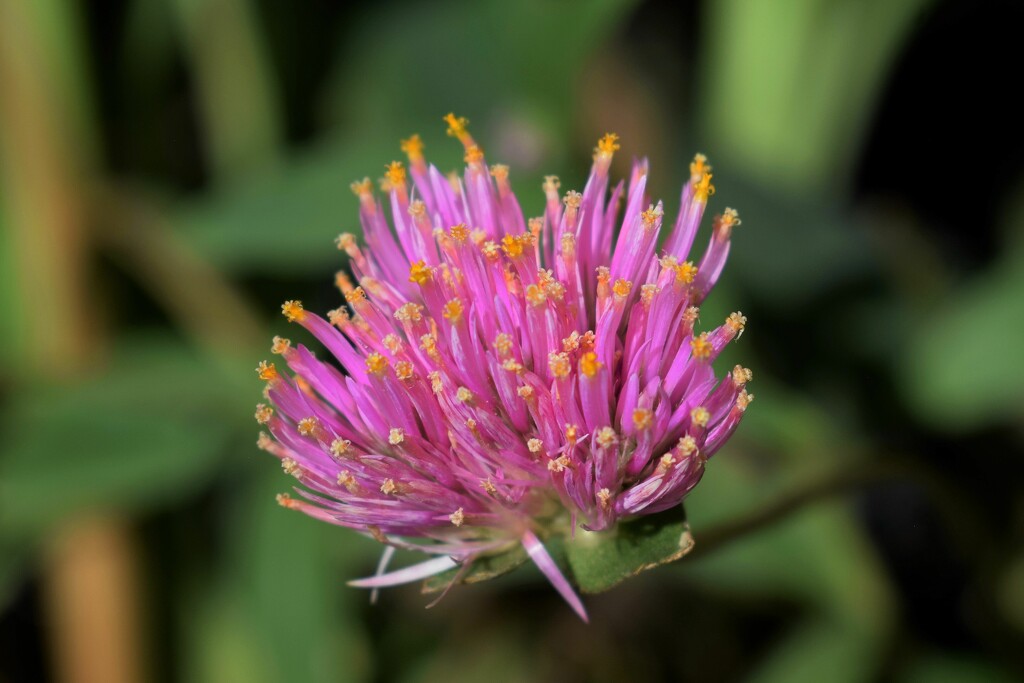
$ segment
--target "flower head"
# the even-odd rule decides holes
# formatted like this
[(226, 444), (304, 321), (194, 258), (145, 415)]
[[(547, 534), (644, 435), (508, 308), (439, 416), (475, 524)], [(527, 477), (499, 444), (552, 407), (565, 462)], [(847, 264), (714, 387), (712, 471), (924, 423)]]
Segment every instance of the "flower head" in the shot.
[(467, 165), (462, 176), (446, 177), (424, 161), (419, 136), (403, 141), (410, 165), (388, 164), (385, 202), (374, 198), (369, 180), (354, 183), (366, 247), (349, 234), (337, 239), (359, 284), (338, 276), (347, 304), (323, 318), (294, 301), (284, 303), (283, 314), (326, 346), (331, 362), (320, 361), (305, 346), (278, 339), (273, 346), (291, 372), (264, 361), (256, 370), (268, 385), (256, 418), (273, 436), (259, 441), (303, 485), (280, 502), (318, 519), (358, 530), (391, 546), (418, 550), (438, 557), (418, 565), (352, 583), (375, 588), (424, 578), (520, 544), (582, 617), (583, 606), (540, 541), (554, 529), (579, 524), (592, 531), (610, 530), (619, 521), (676, 507), (701, 478), (706, 462), (733, 432), (753, 397), (744, 389), (752, 374), (740, 366), (720, 379), (711, 363), (743, 331), (747, 318), (736, 312), (710, 331), (695, 331), (700, 305), (721, 274), (739, 216), (729, 208), (716, 218), (710, 242), (699, 262), (688, 260), (705, 208), (714, 190), (705, 157), (696, 156), (674, 225), (665, 230), (663, 205), (648, 202), (646, 160), (635, 162), (628, 186), (620, 182), (609, 192), (609, 168), (620, 141), (608, 134), (598, 142), (585, 191), (559, 195), (559, 180), (549, 176), (542, 185), (548, 199), (543, 217), (526, 220), (510, 187), (508, 167), (487, 165), (463, 118), (447, 116), (448, 133), (464, 143)]

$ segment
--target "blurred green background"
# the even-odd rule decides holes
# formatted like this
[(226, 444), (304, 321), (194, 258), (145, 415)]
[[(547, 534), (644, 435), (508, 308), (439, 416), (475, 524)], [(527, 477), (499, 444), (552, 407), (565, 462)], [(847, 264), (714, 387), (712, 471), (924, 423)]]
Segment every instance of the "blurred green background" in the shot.
[[(0, 0), (0, 585), (0, 682), (529, 681), (1009, 681), (1024, 676), (1024, 142), (1020, 108), (985, 77), (1017, 72), (1024, 11), (1019, 3), (960, 0), (404, 1), (355, 4), (269, 0)], [(587, 600), (593, 624), (583, 626), (536, 573), (524, 569), (489, 584), (459, 588), (429, 612), (415, 587), (387, 590), (376, 606), (343, 581), (373, 571), (378, 545), (279, 508), (272, 496), (290, 485), (274, 462), (256, 449), (252, 411), (261, 389), (251, 369), (286, 325), (277, 313), (281, 300), (295, 297), (321, 312), (338, 304), (332, 274), (343, 265), (331, 238), (359, 225), (349, 180), (380, 176), (402, 138), (419, 131), (440, 169), (454, 168), (462, 156), (440, 119), (450, 109), (467, 117), (492, 161), (506, 162), (528, 216), (542, 207), (541, 177), (552, 172), (580, 190), (595, 139), (608, 130), (622, 136), (619, 175), (633, 155), (651, 157), (653, 192), (674, 209), (693, 152), (706, 152), (715, 166), (714, 210), (736, 206), (744, 217), (721, 285), (705, 308), (709, 320), (739, 307), (752, 323), (727, 360), (754, 368), (757, 403), (686, 505), (698, 547), (692, 556)]]

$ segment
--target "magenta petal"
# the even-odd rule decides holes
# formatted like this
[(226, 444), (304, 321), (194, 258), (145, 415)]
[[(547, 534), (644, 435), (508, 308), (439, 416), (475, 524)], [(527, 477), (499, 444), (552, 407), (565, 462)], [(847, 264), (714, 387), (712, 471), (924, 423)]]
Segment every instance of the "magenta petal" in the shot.
[(522, 538), (523, 545), (532, 560), (566, 601), (585, 623), (590, 623), (584, 605), (541, 542), (532, 531), (526, 531)]
[(446, 556), (436, 558), (385, 574), (347, 582), (350, 586), (362, 588), (373, 588), (394, 586), (409, 583), (435, 575), (456, 567), (459, 563)]

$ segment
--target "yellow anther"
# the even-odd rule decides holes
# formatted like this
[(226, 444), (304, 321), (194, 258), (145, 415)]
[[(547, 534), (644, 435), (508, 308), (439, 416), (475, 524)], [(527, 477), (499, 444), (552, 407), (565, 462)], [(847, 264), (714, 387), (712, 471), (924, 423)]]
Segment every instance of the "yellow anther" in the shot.
[(737, 226), (741, 224), (737, 210), (727, 207), (723, 212), (723, 213), (718, 219), (720, 224), (729, 228)]
[(261, 403), (256, 405), (255, 416), (256, 422), (262, 425), (269, 422), (273, 414), (273, 409), (265, 404)]
[(357, 287), (345, 295), (346, 301), (354, 306), (366, 301), (366, 293), (362, 287)]
[(464, 523), (465, 519), (465, 515), (463, 507), (459, 507), (456, 511), (449, 515), (449, 518), (452, 524), (457, 527), (461, 527)]
[(355, 181), (350, 184), (350, 188), (355, 195), (362, 196), (370, 194), (372, 190), (372, 182), (368, 177)]
[(611, 507), (611, 491), (607, 488), (602, 488), (597, 492), (596, 496), (599, 506), (603, 509), (608, 511)]
[(486, 241), (487, 235), (486, 231), (481, 228), (477, 227), (470, 232), (470, 239), (476, 247), (482, 247)]
[(616, 445), (618, 442), (618, 436), (615, 430), (610, 426), (605, 426), (598, 430), (595, 437), (597, 444), (602, 448), (609, 448)]
[(557, 473), (563, 472), (570, 464), (568, 457), (563, 454), (557, 458), (549, 460), (547, 464), (547, 467), (550, 472)]
[(334, 240), (339, 250), (349, 251), (355, 248), (357, 244), (357, 238), (351, 233), (342, 233)]
[(696, 201), (706, 202), (709, 196), (713, 195), (715, 191), (715, 187), (711, 184), (712, 174), (705, 172), (698, 181), (694, 182), (694, 197)]
[(690, 306), (683, 312), (682, 321), (689, 326), (693, 325), (699, 317), (699, 308), (695, 306)]
[(496, 261), (500, 256), (499, 246), (496, 242), (490, 241), (486, 241), (481, 245), (481, 250), (485, 257), (490, 261)]
[(689, 435), (686, 435), (679, 440), (676, 447), (681, 456), (688, 457), (697, 451), (697, 444), (695, 438)]
[(581, 355), (579, 362), (579, 372), (584, 376), (588, 378), (595, 378), (604, 364), (598, 360), (597, 354), (593, 352), (588, 352)]
[(528, 302), (535, 307), (543, 306), (546, 301), (546, 295), (544, 289), (536, 284), (531, 284), (526, 288), (525, 295)]
[(406, 178), (406, 171), (402, 163), (398, 161), (393, 161), (385, 166), (386, 169), (385, 176), (392, 187), (398, 187), (404, 185)]
[(266, 451), (270, 451), (274, 443), (273, 441), (267, 433), (260, 431), (257, 442), (257, 447), (262, 450)]
[(567, 424), (565, 428), (565, 436), (567, 441), (570, 445), (574, 445), (577, 441), (579, 436), (579, 426), (572, 424)]
[(488, 494), (494, 496), (497, 492), (497, 488), (494, 483), (490, 476), (485, 479), (480, 480), (480, 485), (483, 490)]
[(351, 451), (351, 441), (338, 437), (333, 440), (330, 445), (330, 451), (333, 456), (341, 458)]
[(298, 422), (297, 427), (299, 433), (303, 436), (313, 436), (319, 427), (319, 423), (316, 417), (310, 417), (304, 418)]
[(526, 385), (518, 387), (517, 392), (518, 395), (525, 400), (529, 401), (533, 396), (535, 392), (532, 386)]
[(707, 164), (707, 158), (705, 155), (698, 153), (690, 164), (690, 170), (692, 182), (698, 182), (704, 175), (712, 170), (710, 165)]
[(662, 208), (651, 205), (649, 208), (641, 213), (641, 218), (645, 227), (649, 229), (653, 227), (657, 221), (661, 219), (664, 213)]
[(633, 410), (632, 417), (635, 429), (642, 431), (649, 429), (653, 426), (654, 418), (654, 414), (652, 410), (645, 408), (637, 408)]
[(271, 352), (278, 355), (282, 355), (288, 352), (291, 348), (291, 342), (289, 339), (278, 336), (274, 336), (272, 340)]
[(465, 243), (469, 236), (469, 228), (464, 224), (460, 223), (451, 227), (449, 230), (449, 235), (452, 240), (460, 244)]
[(299, 465), (294, 459), (288, 457), (284, 457), (281, 462), (282, 468), (285, 473), (291, 476), (298, 478), (302, 476), (302, 471)]
[(502, 250), (511, 258), (517, 258), (523, 254), (525, 248), (532, 245), (532, 240), (529, 234), (517, 235), (519, 236), (507, 235), (502, 239)]
[(610, 280), (610, 271), (609, 267), (605, 266), (598, 266), (595, 270), (596, 274), (596, 278), (599, 285), (603, 284), (607, 285)]
[(560, 181), (557, 175), (549, 175), (545, 177), (542, 187), (545, 193), (549, 195), (557, 195), (557, 193), (560, 188)]
[(554, 377), (561, 379), (568, 377), (571, 369), (569, 358), (567, 353), (553, 352), (549, 354), (549, 368)]
[(462, 318), (464, 309), (461, 300), (457, 298), (453, 298), (444, 305), (442, 315), (453, 324), (458, 324)]
[(433, 393), (438, 394), (443, 390), (443, 383), (439, 371), (433, 371), (428, 374), (428, 379), (430, 380)]
[(389, 430), (388, 440), (391, 445), (396, 446), (402, 444), (405, 438), (405, 432), (403, 428), (394, 427)]
[(295, 300), (289, 300), (284, 303), (281, 308), (284, 315), (289, 322), (302, 322), (306, 316), (301, 301)]
[(610, 155), (621, 148), (618, 143), (619, 137), (616, 133), (606, 133), (598, 142), (594, 152)]
[(464, 161), (468, 164), (482, 161), (484, 157), (484, 153), (481, 147), (475, 144), (468, 146), (464, 156)]
[(495, 164), (491, 166), (490, 173), (499, 183), (507, 180), (509, 172), (509, 166), (502, 164)]
[(676, 276), (676, 281), (681, 284), (691, 284), (694, 280), (698, 271), (697, 267), (691, 262), (688, 261), (678, 265), (675, 270)]
[(414, 378), (414, 367), (412, 363), (408, 361), (399, 361), (395, 366), (395, 371), (396, 377), (400, 380), (408, 380)]
[(477, 430), (477, 423), (475, 419), (469, 417), (465, 423), (467, 427), (470, 431), (475, 433)]
[(749, 393), (744, 389), (738, 394), (736, 401), (736, 407), (741, 411), (745, 411), (749, 405), (754, 399), (754, 395)]
[(710, 414), (708, 410), (702, 406), (698, 406), (691, 411), (691, 419), (694, 424), (700, 427), (706, 427), (710, 418)]
[(401, 322), (419, 322), (422, 318), (422, 306), (411, 302), (402, 305), (395, 312), (394, 317)]
[(337, 483), (341, 486), (345, 487), (350, 493), (356, 493), (359, 488), (354, 476), (347, 470), (341, 470), (337, 476)]
[(348, 274), (343, 271), (338, 271), (335, 276), (335, 286), (344, 294), (351, 291), (354, 287)]
[(261, 361), (258, 365), (256, 369), (259, 379), (266, 381), (270, 381), (277, 378), (278, 374), (274, 364), (266, 361)]
[(563, 351), (567, 353), (571, 353), (579, 349), (580, 346), (581, 336), (578, 331), (573, 331), (570, 335), (562, 340)]
[(669, 470), (676, 463), (676, 459), (674, 457), (671, 453), (666, 453), (660, 458), (657, 470), (663, 473)]
[(667, 254), (658, 260), (660, 265), (664, 270), (675, 270), (678, 265), (678, 260), (674, 255)]
[(527, 445), (528, 449), (531, 453), (537, 454), (543, 452), (543, 443), (541, 439), (537, 438), (532, 438), (527, 441)]
[(462, 141), (467, 134), (467, 127), (469, 120), (464, 117), (456, 117), (453, 113), (449, 113), (443, 119), (448, 125), (447, 134), (452, 137), (457, 137)]
[(426, 265), (425, 261), (421, 260), (411, 263), (410, 270), (409, 281), (420, 285), (424, 285), (430, 280), (432, 272), (432, 268)]
[(424, 218), (427, 214), (427, 208), (422, 200), (417, 199), (410, 202), (408, 210), (409, 215), (415, 218)]
[(615, 296), (620, 299), (623, 299), (629, 295), (632, 287), (632, 283), (624, 279), (620, 278), (615, 281), (612, 290)]
[(500, 356), (504, 357), (511, 353), (513, 346), (513, 342), (512, 337), (508, 334), (500, 331), (496, 336), (493, 346)]
[(378, 376), (383, 376), (386, 372), (389, 366), (387, 358), (378, 353), (370, 353), (366, 359), (366, 368), (368, 373)]
[(691, 340), (692, 356), (699, 360), (707, 360), (710, 356), (713, 350), (713, 346), (708, 340), (708, 336), (706, 332), (696, 337)]
[(645, 307), (649, 307), (655, 297), (660, 291), (657, 285), (650, 283), (642, 285), (641, 290), (641, 302)]
[(427, 352), (429, 355), (434, 356), (438, 353), (436, 344), (437, 342), (436, 338), (431, 332), (420, 336), (420, 348)]
[(563, 257), (570, 258), (576, 253), (576, 239), (574, 234), (570, 232), (567, 232), (562, 235), (560, 247), (561, 247), (561, 253)]
[(424, 145), (418, 134), (413, 134), (408, 138), (400, 141), (400, 145), (401, 151), (407, 155), (410, 162), (418, 161), (424, 157), (422, 152)]
[(284, 493), (285, 494), (279, 494), (276, 496), (276, 500), (279, 505), (286, 508), (293, 508), (297, 506), (297, 502), (288, 494)]
[(465, 403), (469, 403), (473, 398), (473, 394), (467, 387), (461, 386), (456, 390), (456, 397), (459, 402)]
[(578, 209), (582, 201), (582, 195), (578, 192), (574, 190), (570, 190), (563, 198), (563, 202), (567, 208), (567, 209), (574, 210)]
[(734, 383), (738, 385), (743, 385), (751, 381), (752, 381), (752, 371), (737, 364), (732, 371), (732, 378)]
[(394, 333), (389, 333), (382, 339), (382, 343), (389, 352), (393, 354), (397, 354), (401, 348), (402, 342), (400, 338)]
[(392, 495), (398, 490), (398, 486), (392, 478), (386, 478), (380, 487), (380, 491), (386, 495)]
[(349, 313), (347, 309), (341, 306), (340, 308), (334, 309), (328, 312), (327, 316), (330, 323), (335, 326), (341, 327), (349, 321)]
[(591, 330), (587, 330), (581, 337), (580, 344), (580, 348), (585, 351), (593, 350), (596, 342), (596, 334)]
[(747, 318), (741, 312), (737, 311), (730, 314), (725, 321), (725, 325), (729, 328), (729, 330), (739, 338), (744, 330), (747, 322)]

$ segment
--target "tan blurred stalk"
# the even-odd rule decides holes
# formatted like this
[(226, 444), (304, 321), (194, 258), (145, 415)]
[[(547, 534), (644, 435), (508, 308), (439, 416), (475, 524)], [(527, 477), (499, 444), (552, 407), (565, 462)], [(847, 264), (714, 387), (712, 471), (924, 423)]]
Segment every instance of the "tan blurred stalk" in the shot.
[(131, 531), (123, 519), (97, 517), (68, 524), (53, 539), (45, 558), (44, 588), (48, 619), (56, 647), (54, 669), (57, 680), (72, 683), (133, 683), (142, 680), (142, 641), (137, 597), (140, 592), (137, 551)]
[[(85, 182), (97, 165), (86, 84), (78, 21), (72, 4), (59, 0), (32, 2), (0, 2), (0, 176), (11, 231), (10, 242), (20, 299), (16, 313), (22, 336), (16, 375), (31, 380), (67, 381), (91, 373), (102, 360), (98, 319), (88, 279), (91, 260)], [(138, 627), (139, 605), (133, 542), (124, 522), (113, 518), (78, 521), (57, 534), (45, 561), (43, 590), (56, 680), (72, 683), (134, 683), (143, 680)]]

